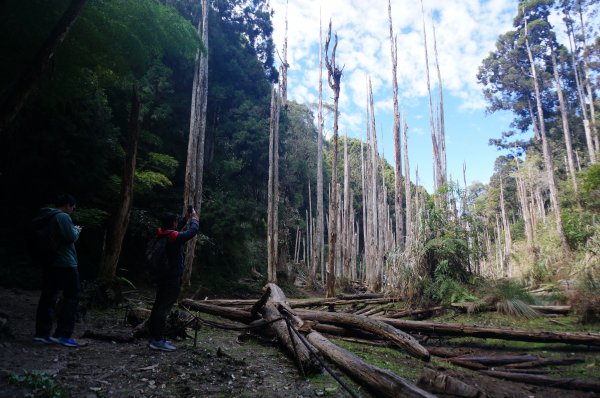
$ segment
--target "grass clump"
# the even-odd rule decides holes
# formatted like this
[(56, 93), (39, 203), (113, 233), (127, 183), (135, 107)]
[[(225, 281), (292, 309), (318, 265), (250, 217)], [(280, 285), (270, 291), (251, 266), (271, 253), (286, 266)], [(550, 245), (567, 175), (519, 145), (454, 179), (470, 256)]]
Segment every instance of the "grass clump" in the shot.
[(32, 392), (25, 395), (26, 397), (53, 398), (67, 398), (68, 396), (65, 390), (60, 386), (49, 376), (43, 373), (32, 371), (30, 372), (26, 371), (21, 374), (13, 374), (9, 376), (9, 383), (17, 385), (26, 386), (32, 389)]

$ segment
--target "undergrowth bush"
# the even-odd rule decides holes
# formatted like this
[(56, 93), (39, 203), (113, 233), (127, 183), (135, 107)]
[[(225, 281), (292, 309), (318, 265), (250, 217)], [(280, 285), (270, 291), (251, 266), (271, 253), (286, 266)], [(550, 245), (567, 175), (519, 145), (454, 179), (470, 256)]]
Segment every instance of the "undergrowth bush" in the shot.
[(600, 279), (597, 278), (590, 272), (584, 275), (580, 280), (577, 289), (571, 294), (571, 303), (576, 313), (580, 316), (580, 320), (582, 324), (599, 323), (600, 321)]
[(433, 278), (426, 285), (424, 289), (424, 296), (429, 297), (435, 301), (447, 305), (457, 302), (463, 302), (476, 300), (476, 297), (467, 288), (464, 282), (460, 282), (460, 278), (456, 274), (452, 268), (450, 268), (448, 262), (444, 260), (438, 264), (434, 272)]

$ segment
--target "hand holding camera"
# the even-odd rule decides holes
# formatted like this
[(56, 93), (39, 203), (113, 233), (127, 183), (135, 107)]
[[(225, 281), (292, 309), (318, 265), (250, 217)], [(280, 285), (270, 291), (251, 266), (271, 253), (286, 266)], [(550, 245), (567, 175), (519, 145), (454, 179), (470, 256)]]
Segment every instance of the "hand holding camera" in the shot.
[(198, 220), (199, 218), (193, 205), (188, 205), (187, 212), (188, 218), (192, 218)]

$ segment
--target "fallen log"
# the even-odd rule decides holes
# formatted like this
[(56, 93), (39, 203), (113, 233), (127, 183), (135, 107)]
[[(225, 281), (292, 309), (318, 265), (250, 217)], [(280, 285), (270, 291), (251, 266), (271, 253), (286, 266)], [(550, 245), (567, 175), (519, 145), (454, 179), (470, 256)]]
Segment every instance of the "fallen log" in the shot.
[[(565, 315), (571, 312), (571, 306), (551, 306), (533, 305), (529, 305), (530, 308), (538, 312), (546, 314), (560, 314)], [(469, 312), (473, 306), (468, 303), (452, 303), (451, 307), (462, 312)], [(477, 307), (477, 312), (490, 311), (495, 311), (497, 310), (496, 306), (492, 305), (482, 305)]]
[(574, 358), (554, 359), (550, 359), (540, 358), (540, 359), (533, 361), (521, 363), (510, 364), (505, 366), (505, 368), (512, 369), (527, 369), (546, 366), (557, 366), (568, 365), (585, 362), (585, 360), (581, 358)]
[(302, 319), (334, 324), (366, 331), (370, 332), (394, 343), (411, 355), (422, 360), (428, 361), (430, 357), (429, 352), (410, 335), (379, 321), (378, 318), (370, 318), (353, 314), (316, 311), (298, 309), (296, 312)]
[(334, 363), (354, 380), (368, 389), (378, 397), (422, 397), (432, 398), (436, 396), (431, 394), (392, 372), (384, 369), (381, 369), (369, 364), (351, 353), (337, 346), (329, 341), (318, 332), (312, 331), (305, 338), (314, 346), (329, 360)]
[(457, 397), (478, 398), (483, 398), (487, 396), (484, 393), (476, 388), (465, 383), (453, 377), (433, 370), (434, 369), (424, 368), (417, 385), (425, 390), (436, 393), (445, 394)]
[(452, 358), (448, 358), (444, 359), (444, 360), (457, 366), (473, 370), (484, 370), (488, 369), (488, 367), (479, 363), (475, 362), (473, 362), (459, 358), (454, 357)]
[(506, 380), (520, 382), (548, 387), (567, 389), (573, 389), (587, 391), (600, 392), (600, 381), (596, 380), (588, 379), (562, 378), (531, 374), (526, 374), (488, 370), (486, 371), (482, 371), (481, 373), (489, 376)]
[(511, 364), (521, 363), (535, 361), (540, 359), (539, 357), (526, 354), (521, 355), (508, 355), (486, 356), (462, 356), (457, 358), (464, 361), (480, 363), (480, 364), (488, 366), (493, 366)]
[(562, 306), (546, 306), (534, 305), (530, 305), (531, 308), (539, 312), (544, 313), (563, 314), (565, 315), (570, 313), (571, 311), (571, 307), (570, 305)]
[(432, 314), (436, 312), (442, 311), (445, 307), (440, 306), (436, 307), (423, 309), (409, 310), (405, 310), (398, 312), (386, 315), (387, 318), (391, 318), (393, 319), (411, 316), (420, 315), (427, 315)]
[(205, 303), (204, 301), (201, 301), (189, 299), (185, 299), (180, 301), (179, 305), (192, 310), (210, 314), (247, 324), (253, 321), (254, 319), (249, 311), (228, 307), (224, 307)]
[(428, 351), (429, 351), (431, 355), (442, 358), (451, 358), (465, 356), (471, 354), (472, 352), (471, 350), (463, 349), (456, 350), (452, 350), (452, 351), (434, 347), (428, 347)]
[(130, 332), (129, 334), (112, 332), (105, 332), (90, 330), (86, 330), (81, 337), (87, 338), (118, 343), (130, 343), (135, 340), (134, 336)]
[(433, 336), (453, 336), (502, 339), (507, 340), (552, 343), (577, 344), (595, 346), (600, 346), (600, 333), (554, 332), (534, 332), (525, 330), (489, 327), (468, 326), (468, 325), (418, 321), (393, 319), (380, 317), (381, 318), (374, 318), (407, 332), (417, 332)]
[[(315, 351), (314, 347), (305, 346), (298, 336), (290, 330), (285, 320), (281, 319), (282, 315), (279, 310), (279, 306), (287, 306), (287, 302), (283, 293), (277, 285), (270, 283), (265, 286), (265, 291), (262, 297), (258, 302), (262, 304), (259, 309), (255, 304), (252, 312), (259, 312), (266, 321), (271, 322), (269, 327), (275, 334), (278, 340), (285, 348), (289, 355), (294, 358), (303, 373), (307, 375), (318, 373), (323, 369), (313, 354)], [(298, 318), (292, 320), (299, 327), (303, 327), (303, 321)]]

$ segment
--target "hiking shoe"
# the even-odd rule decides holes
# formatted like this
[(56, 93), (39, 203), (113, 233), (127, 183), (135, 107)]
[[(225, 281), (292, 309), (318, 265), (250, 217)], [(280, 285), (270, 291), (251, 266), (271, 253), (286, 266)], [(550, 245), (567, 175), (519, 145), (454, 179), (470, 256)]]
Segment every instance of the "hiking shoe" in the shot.
[(166, 351), (167, 352), (171, 352), (176, 350), (176, 346), (175, 346), (170, 342), (166, 340), (162, 339), (163, 340), (151, 340), (149, 343), (149, 348), (156, 350)]
[(33, 339), (34, 342), (45, 344), (51, 344), (56, 342), (49, 336), (35, 336)]
[(79, 345), (76, 341), (71, 338), (59, 337), (58, 338), (54, 337), (50, 337), (50, 340), (54, 342), (62, 345), (66, 347), (79, 347)]

